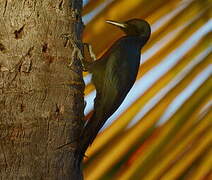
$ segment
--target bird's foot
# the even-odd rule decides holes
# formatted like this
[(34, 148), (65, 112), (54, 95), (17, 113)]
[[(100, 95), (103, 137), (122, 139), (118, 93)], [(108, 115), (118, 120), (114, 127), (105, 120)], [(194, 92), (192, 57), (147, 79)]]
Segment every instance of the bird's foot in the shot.
[(83, 58), (82, 52), (80, 46), (81, 43), (78, 39), (77, 41), (73, 34), (66, 33), (68, 34), (62, 34), (61, 37), (62, 38), (66, 40), (66, 42), (64, 46), (65, 47), (67, 47), (70, 42), (72, 44), (70, 45), (74, 48), (73, 49), (71, 56), (71, 61), (69, 65), (71, 67), (75, 59), (79, 59), (82, 65), (83, 71), (85, 70), (84, 64), (83, 62), (84, 56)]
[(92, 47), (91, 45), (87, 43), (83, 43), (83, 53), (84, 57), (81, 62), (83, 67), (83, 71), (87, 71), (89, 70), (89, 66), (95, 61), (96, 61), (96, 57), (94, 53), (93, 52)]
[(64, 47), (67, 47), (70, 42), (73, 49), (71, 57), (71, 61), (69, 65), (70, 66), (72, 66), (73, 63), (76, 58), (78, 58), (80, 60), (83, 70), (84, 71), (88, 71), (88, 66), (93, 63), (92, 62), (96, 61), (96, 57), (94, 53), (93, 52), (91, 45), (87, 43), (83, 43), (83, 49), (84, 53), (82, 54), (81, 48), (80, 48), (82, 44), (81, 41), (77, 40), (76, 39), (73, 34), (67, 33), (66, 34), (62, 34), (61, 37), (62, 38), (66, 40)]

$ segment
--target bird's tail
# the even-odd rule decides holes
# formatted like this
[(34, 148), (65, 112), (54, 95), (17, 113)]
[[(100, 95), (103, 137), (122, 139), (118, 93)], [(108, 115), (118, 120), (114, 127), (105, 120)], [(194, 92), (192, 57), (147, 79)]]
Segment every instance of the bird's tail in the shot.
[(88, 147), (91, 143), (92, 145), (93, 140), (94, 140), (98, 133), (97, 126), (98, 128), (97, 115), (96, 117), (96, 112), (94, 112), (90, 119), (88, 121), (83, 129), (81, 137), (83, 142), (82, 144), (86, 147)]
[(99, 117), (95, 111), (91, 117), (85, 125), (82, 131), (81, 130), (81, 134), (78, 139), (75, 140), (71, 142), (69, 142), (58, 147), (57, 149), (60, 149), (77, 141), (79, 142), (77, 143), (79, 146), (76, 150), (76, 156), (81, 160), (85, 157), (85, 153), (87, 149), (93, 142), (99, 131), (104, 124), (104, 122), (107, 120), (102, 119), (104, 118), (100, 119)]
[(105, 120), (104, 119), (99, 117), (95, 111), (93, 114), (86, 124), (82, 132), (80, 140), (81, 141), (80, 145), (81, 143), (81, 153), (83, 153), (83, 156), (88, 147), (92, 144), (98, 133), (104, 124)]

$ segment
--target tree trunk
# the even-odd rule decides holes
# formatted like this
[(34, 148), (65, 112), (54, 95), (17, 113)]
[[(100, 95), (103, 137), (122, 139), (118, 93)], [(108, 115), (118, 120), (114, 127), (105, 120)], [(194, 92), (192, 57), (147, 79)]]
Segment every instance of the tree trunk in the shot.
[[(76, 151), (80, 146), (77, 141), (83, 126), (83, 118), (84, 102), (83, 95), (84, 85), (82, 77), (82, 68), (79, 60), (80, 52), (77, 45), (80, 44), (82, 28), (81, 14), (82, 0), (19, 0), (15, 1), (5, 0), (1, 0), (0, 3), (0, 179), (7, 180), (21, 179), (22, 180), (42, 180), (47, 179), (51, 180), (58, 179), (64, 180), (68, 179), (75, 180), (82, 179), (82, 173), (80, 167), (81, 162), (76, 155)], [(71, 35), (72, 39), (67, 39), (61, 38), (63, 34), (67, 34)], [(58, 147), (68, 142), (72, 142), (69, 147), (59, 148)]]

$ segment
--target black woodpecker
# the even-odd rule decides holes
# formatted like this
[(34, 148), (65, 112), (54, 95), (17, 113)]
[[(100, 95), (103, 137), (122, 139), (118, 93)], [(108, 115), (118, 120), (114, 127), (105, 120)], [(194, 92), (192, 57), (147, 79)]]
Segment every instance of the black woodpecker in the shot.
[(82, 153), (84, 153), (89, 145), (91, 144), (106, 121), (118, 108), (121, 104), (125, 98), (135, 82), (137, 74), (139, 69), (140, 61), (140, 55), (141, 49), (147, 42), (150, 37), (151, 31), (150, 25), (146, 21), (139, 19), (132, 19), (125, 22), (107, 21), (106, 22), (120, 28), (120, 29), (124, 31), (126, 35), (117, 40), (107, 52), (99, 59), (85, 66), (92, 75), (92, 81), (95, 86), (96, 90), (96, 95), (94, 105), (94, 112), (92, 116), (85, 126), (81, 136), (80, 141), (82, 141)]

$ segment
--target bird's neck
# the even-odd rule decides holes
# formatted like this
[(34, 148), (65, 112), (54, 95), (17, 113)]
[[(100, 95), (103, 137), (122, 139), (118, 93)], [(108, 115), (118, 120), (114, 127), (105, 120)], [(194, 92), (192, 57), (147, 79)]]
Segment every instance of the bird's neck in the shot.
[(121, 39), (120, 37), (120, 41), (122, 38), (124, 42), (125, 41), (129, 43), (131, 43), (137, 46), (137, 45), (141, 48), (146, 42), (147, 41), (146, 38), (137, 36), (127, 35), (125, 37), (124, 35)]

